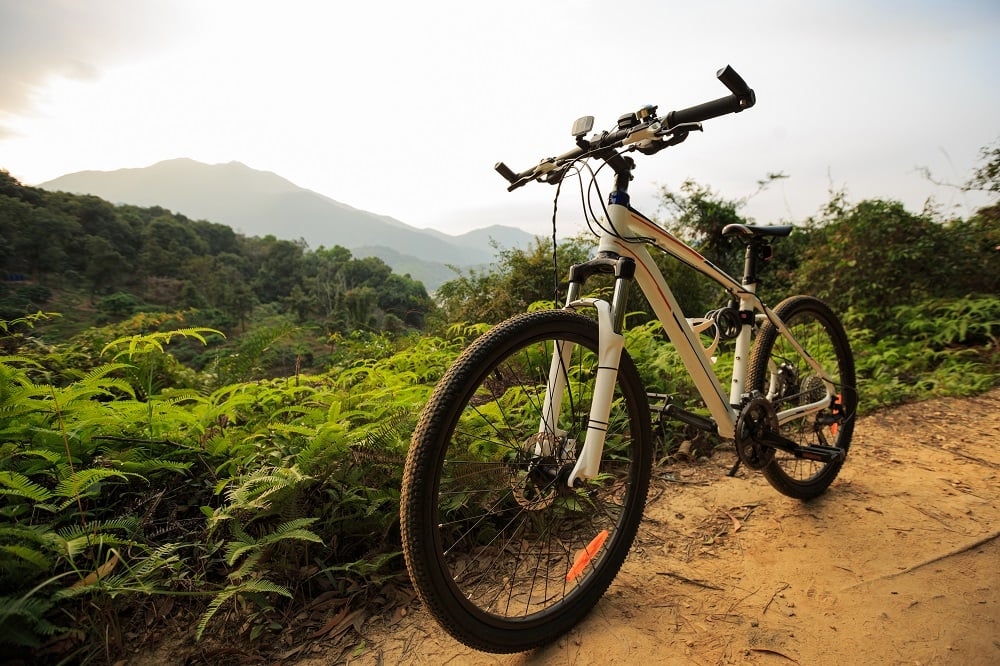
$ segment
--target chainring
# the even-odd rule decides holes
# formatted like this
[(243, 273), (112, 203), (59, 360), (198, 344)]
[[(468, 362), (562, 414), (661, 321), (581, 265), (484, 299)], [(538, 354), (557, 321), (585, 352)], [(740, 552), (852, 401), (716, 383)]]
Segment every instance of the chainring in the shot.
[(737, 420), (734, 438), (738, 457), (742, 464), (753, 470), (760, 470), (767, 466), (774, 458), (775, 448), (765, 443), (766, 436), (770, 434), (777, 434), (779, 425), (776, 412), (770, 401), (762, 397), (757, 397), (749, 401), (743, 408)]

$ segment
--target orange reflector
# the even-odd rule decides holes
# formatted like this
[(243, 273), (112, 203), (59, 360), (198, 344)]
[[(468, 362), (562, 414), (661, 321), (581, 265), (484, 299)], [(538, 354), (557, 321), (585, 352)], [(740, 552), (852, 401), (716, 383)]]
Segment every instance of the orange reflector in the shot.
[[(832, 404), (831, 412), (836, 417), (842, 416), (842, 398), (841, 394), (837, 394), (835, 399)], [(831, 426), (831, 432), (833, 436), (837, 436), (839, 423), (835, 421)]]
[(595, 556), (608, 537), (608, 530), (605, 529), (598, 534), (584, 549), (578, 552), (573, 565), (566, 577), (566, 581), (571, 581), (578, 576)]

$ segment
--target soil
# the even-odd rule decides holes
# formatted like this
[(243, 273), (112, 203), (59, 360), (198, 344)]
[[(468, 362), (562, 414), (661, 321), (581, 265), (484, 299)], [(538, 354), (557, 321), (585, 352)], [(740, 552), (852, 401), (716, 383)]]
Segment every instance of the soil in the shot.
[(302, 666), (424, 664), (513, 666), (663, 664), (1000, 664), (1000, 391), (966, 399), (938, 399), (885, 411), (859, 420), (850, 455), (837, 480), (823, 497), (804, 503), (778, 494), (760, 474), (742, 469), (733, 477), (727, 475), (735, 456), (730, 448), (711, 457), (656, 467), (645, 515), (632, 551), (610, 589), (582, 623), (550, 646), (525, 653), (502, 656), (477, 652), (455, 641), (422, 609), (406, 585), (387, 586), (385, 612), (369, 618), (367, 610), (351, 611), (336, 600), (316, 604), (311, 619), (324, 627), (305, 642), (284, 635), (265, 658), (259, 649), (209, 638), (195, 645), (182, 631), (126, 661), (133, 664), (264, 663)]
[(759, 474), (741, 469), (734, 478), (726, 475), (733, 459), (725, 455), (657, 469), (643, 524), (629, 559), (603, 599), (578, 627), (548, 647), (517, 655), (493, 655), (472, 651), (449, 637), (414, 601), (408, 614), (370, 620), (355, 645), (313, 654), (298, 664), (483, 664), (509, 666), (545, 664), (863, 664), (1000, 664), (1000, 389), (972, 399), (939, 399), (886, 411), (859, 421), (850, 455), (838, 479), (822, 498), (805, 503), (778, 495)]

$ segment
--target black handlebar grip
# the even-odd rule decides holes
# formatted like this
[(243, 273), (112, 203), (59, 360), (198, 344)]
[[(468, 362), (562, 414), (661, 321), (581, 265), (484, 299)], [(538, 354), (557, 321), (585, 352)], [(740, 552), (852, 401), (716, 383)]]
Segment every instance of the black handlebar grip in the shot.
[(754, 92), (731, 66), (727, 66), (717, 71), (717, 78), (734, 94), (685, 109), (670, 112), (666, 117), (668, 129), (684, 123), (699, 122), (730, 113), (737, 113), (743, 110), (754, 106), (756, 101)]
[(514, 183), (519, 178), (504, 162), (499, 162), (495, 164), (495, 170), (510, 183)]
[(736, 94), (725, 97), (684, 109), (669, 112), (666, 117), (668, 129), (681, 124), (701, 122), (713, 118), (742, 110), (740, 99)]
[(727, 66), (719, 70), (716, 75), (719, 80), (735, 95), (739, 97), (746, 97), (752, 94), (752, 91), (743, 79), (731, 66)]

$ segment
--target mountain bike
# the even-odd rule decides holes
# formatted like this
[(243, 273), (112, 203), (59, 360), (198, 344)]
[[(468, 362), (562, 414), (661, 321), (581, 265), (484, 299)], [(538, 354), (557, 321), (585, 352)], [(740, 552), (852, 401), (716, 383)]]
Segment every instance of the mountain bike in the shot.
[[(415, 428), (406, 460), (401, 501), (402, 542), (407, 569), (421, 601), (438, 622), (459, 641), (479, 650), (502, 653), (523, 651), (553, 641), (580, 621), (600, 599), (621, 567), (637, 533), (650, 480), (654, 449), (650, 401), (623, 337), (627, 294), (636, 283), (680, 358), (702, 400), (701, 413), (669, 401), (657, 409), (663, 415), (734, 441), (739, 463), (761, 472), (780, 493), (805, 500), (823, 493), (841, 470), (851, 441), (857, 404), (853, 358), (843, 325), (827, 305), (810, 296), (794, 296), (769, 309), (756, 294), (759, 273), (776, 240), (789, 234), (793, 227), (731, 224), (721, 231), (746, 243), (743, 277), (735, 279), (630, 205), (628, 190), (635, 164), (631, 152), (649, 156), (680, 143), (711, 118), (752, 108), (755, 92), (728, 66), (716, 73), (731, 95), (660, 116), (653, 105), (622, 116), (614, 129), (593, 134), (594, 117), (577, 119), (572, 130), (573, 149), (519, 173), (498, 162), (496, 168), (513, 190), (533, 181), (556, 184), (596, 162), (590, 181), (606, 166), (613, 173), (614, 187), (600, 213), (588, 217), (600, 239), (594, 259), (570, 267), (565, 307), (516, 315), (481, 335), (457, 359), (438, 383)], [(728, 304), (700, 318), (686, 318), (648, 248), (659, 249), (720, 286), (728, 295)], [(734, 350), (731, 384), (726, 388), (713, 371), (712, 358), (718, 340), (731, 340)], [(586, 280), (601, 273), (614, 282), (609, 299), (582, 295)]]

